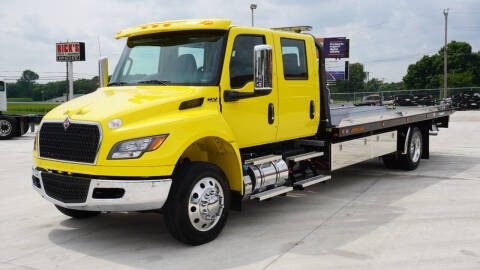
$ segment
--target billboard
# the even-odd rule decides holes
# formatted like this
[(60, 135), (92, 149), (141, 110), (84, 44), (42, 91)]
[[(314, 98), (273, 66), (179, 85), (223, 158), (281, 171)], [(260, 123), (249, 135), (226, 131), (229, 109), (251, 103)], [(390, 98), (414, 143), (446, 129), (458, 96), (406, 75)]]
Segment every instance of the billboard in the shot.
[(327, 80), (345, 80), (345, 71), (326, 71), (326, 74)]
[(334, 38), (324, 38), (323, 41), (324, 48), (325, 54), (325, 58), (348, 58), (349, 56), (349, 39), (348, 39), (344, 37), (336, 37)]
[(349, 79), (349, 61), (330, 59), (326, 62), (325, 68), (326, 66), (326, 78), (328, 81), (347, 80)]
[(83, 42), (67, 42), (65, 43), (56, 43), (56, 61), (59, 62), (85, 61), (85, 43)]

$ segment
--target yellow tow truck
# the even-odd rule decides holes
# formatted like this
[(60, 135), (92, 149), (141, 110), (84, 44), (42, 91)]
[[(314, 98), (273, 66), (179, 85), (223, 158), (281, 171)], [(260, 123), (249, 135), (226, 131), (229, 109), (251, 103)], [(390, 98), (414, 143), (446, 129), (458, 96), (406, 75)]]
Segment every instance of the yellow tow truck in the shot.
[(206, 19), (162, 22), (142, 25), (122, 30), (115, 35), (117, 39), (126, 38), (126, 46), (109, 82), (107, 58), (99, 61), (100, 88), (96, 91), (56, 107), (43, 118), (34, 145), (33, 188), (65, 214), (74, 218), (85, 218), (112, 211), (157, 211), (163, 213), (168, 229), (177, 240), (193, 245), (203, 244), (216, 238), (224, 226), (230, 209), (241, 210), (242, 200), (255, 199), (261, 201), (331, 179), (332, 171), (375, 157), (382, 157), (387, 167), (399, 167), (411, 170), (417, 167), (421, 158), (428, 158), (430, 133), (436, 133), (439, 127), (448, 127), (449, 116), (453, 111), (446, 105), (427, 107), (403, 108), (330, 106), (325, 80), (323, 46), (310, 34), (230, 25), (230, 20)]

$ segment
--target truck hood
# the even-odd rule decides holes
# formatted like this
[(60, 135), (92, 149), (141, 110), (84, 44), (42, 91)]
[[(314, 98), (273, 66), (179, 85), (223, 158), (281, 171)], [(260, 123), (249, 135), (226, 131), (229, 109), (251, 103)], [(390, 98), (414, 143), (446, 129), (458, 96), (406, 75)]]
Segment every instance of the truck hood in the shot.
[(218, 97), (218, 87), (165, 86), (122, 86), (120, 87), (113, 87), (101, 88), (90, 94), (75, 99), (69, 102), (63, 104), (50, 111), (43, 119), (48, 120), (57, 119), (64, 120), (67, 114), (71, 120), (84, 121), (95, 121), (103, 124), (113, 119), (118, 118), (124, 122), (131, 122), (137, 119), (142, 119), (149, 118), (153, 116), (158, 117), (163, 114), (178, 110), (181, 102), (199, 98)]

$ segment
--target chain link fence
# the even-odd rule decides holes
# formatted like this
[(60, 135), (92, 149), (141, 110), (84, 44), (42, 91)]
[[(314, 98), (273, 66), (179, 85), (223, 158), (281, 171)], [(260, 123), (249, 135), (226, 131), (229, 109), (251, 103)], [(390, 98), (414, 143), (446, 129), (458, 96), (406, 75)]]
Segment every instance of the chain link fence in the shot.
[(439, 104), (443, 102), (450, 102), (453, 100), (461, 99), (466, 96), (473, 100), (480, 97), (480, 87), (463, 87), (459, 88), (447, 88), (447, 100), (444, 100), (444, 89), (419, 89), (403, 90), (381, 91), (375, 92), (371, 91), (365, 92), (337, 93), (330, 93), (331, 103), (352, 103), (358, 105), (387, 105), (391, 104), (402, 105), (430, 105)]

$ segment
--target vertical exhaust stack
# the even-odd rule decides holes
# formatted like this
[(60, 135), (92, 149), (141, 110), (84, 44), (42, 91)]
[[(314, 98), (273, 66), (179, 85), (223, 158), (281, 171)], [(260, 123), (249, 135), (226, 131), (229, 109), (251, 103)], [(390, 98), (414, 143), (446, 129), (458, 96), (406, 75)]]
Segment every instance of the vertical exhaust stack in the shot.
[(99, 59), (99, 87), (107, 87), (108, 85), (108, 59), (107, 57), (103, 57)]

